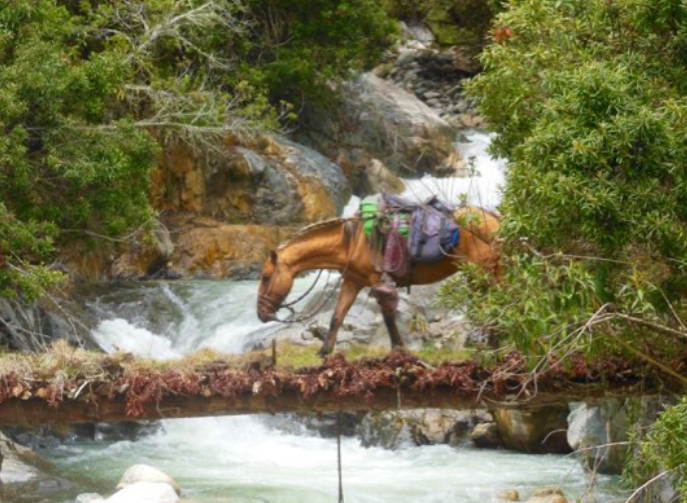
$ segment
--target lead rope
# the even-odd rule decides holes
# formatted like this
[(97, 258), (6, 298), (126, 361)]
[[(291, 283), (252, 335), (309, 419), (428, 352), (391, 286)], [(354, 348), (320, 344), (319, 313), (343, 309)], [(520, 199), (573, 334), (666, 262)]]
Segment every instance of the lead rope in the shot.
[(338, 478), (338, 503), (344, 503), (343, 485), (342, 476), (342, 464), (341, 441), (341, 420), (342, 414), (340, 410), (337, 415), (337, 456)]

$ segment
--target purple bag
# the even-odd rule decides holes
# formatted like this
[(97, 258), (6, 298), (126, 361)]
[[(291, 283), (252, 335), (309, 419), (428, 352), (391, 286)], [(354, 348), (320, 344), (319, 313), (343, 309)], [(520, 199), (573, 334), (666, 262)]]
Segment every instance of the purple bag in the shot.
[(441, 260), (451, 253), (451, 249), (455, 247), (459, 242), (460, 229), (457, 223), (432, 207), (416, 209), (413, 213), (413, 220), (410, 234), (409, 251), (412, 260), (418, 262), (433, 262)]

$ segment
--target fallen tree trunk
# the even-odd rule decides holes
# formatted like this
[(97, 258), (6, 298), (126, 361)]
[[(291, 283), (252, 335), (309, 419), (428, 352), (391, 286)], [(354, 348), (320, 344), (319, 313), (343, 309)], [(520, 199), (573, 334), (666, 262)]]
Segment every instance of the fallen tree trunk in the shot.
[[(344, 410), (349, 411), (385, 410), (416, 408), (468, 409), (481, 405), (492, 408), (530, 408), (576, 401), (593, 401), (612, 396), (628, 396), (660, 391), (684, 392), (683, 384), (658, 379), (638, 362), (608, 360), (592, 365), (582, 359), (565, 366), (553, 362), (536, 374), (528, 370), (521, 356), (515, 355), (491, 368), (485, 368), (474, 362), (446, 363), (437, 368), (429, 368), (418, 359), (403, 352), (394, 352), (386, 357), (350, 363), (341, 355), (330, 358), (324, 365), (293, 371), (278, 370), (256, 366), (238, 370), (219, 360), (183, 370), (165, 368), (151, 362), (148, 368), (139, 361), (129, 367), (106, 356), (76, 365), (71, 361), (67, 370), (55, 364), (50, 375), (37, 375), (16, 370), (28, 367), (13, 365), (13, 370), (0, 375), (0, 426), (35, 425), (45, 423), (62, 423), (114, 422), (131, 420), (290, 412), (309, 413)], [(677, 366), (684, 369), (684, 361)]]
[(646, 389), (635, 386), (630, 386), (609, 390), (597, 386), (576, 391), (539, 393), (529, 398), (519, 397), (515, 395), (507, 396), (460, 394), (458, 390), (448, 387), (437, 388), (430, 391), (378, 389), (371, 400), (353, 396), (341, 397), (332, 392), (322, 391), (307, 400), (299, 392), (289, 391), (276, 396), (270, 396), (247, 394), (234, 399), (217, 396), (167, 396), (159, 401), (145, 404), (139, 414), (133, 416), (127, 412), (126, 398), (122, 395), (111, 398), (103, 398), (93, 401), (65, 400), (56, 407), (39, 398), (22, 399), (14, 398), (0, 403), (0, 426), (30, 426), (48, 423), (57, 424), (68, 424), (130, 421), (134, 419), (161, 419), (256, 414), (268, 414), (292, 412), (311, 413), (338, 411), (371, 411), (422, 408), (471, 409), (480, 405), (489, 408), (533, 408), (576, 401), (595, 401), (609, 397), (629, 396), (647, 393)]

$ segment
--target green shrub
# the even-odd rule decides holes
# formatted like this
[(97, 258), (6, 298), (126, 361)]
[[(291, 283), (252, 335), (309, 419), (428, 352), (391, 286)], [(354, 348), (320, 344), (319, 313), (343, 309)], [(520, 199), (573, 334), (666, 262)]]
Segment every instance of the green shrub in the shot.
[[(634, 454), (630, 459), (624, 473), (624, 478), (634, 486), (647, 485), (640, 496), (653, 493), (656, 486), (660, 487), (667, 482), (676, 487), (678, 503), (687, 503), (687, 398), (683, 398), (679, 404), (665, 410), (651, 427), (646, 435), (641, 438)], [(650, 481), (655, 478), (655, 482)]]
[[(502, 332), (516, 330), (515, 338), (529, 348), (536, 339), (568, 325), (577, 326), (600, 306), (608, 304), (608, 309), (682, 330), (675, 316), (684, 316), (687, 291), (687, 85), (687, 5), (679, 0), (570, 0), (525, 0), (511, 3), (509, 10), (497, 16), (494, 42), (483, 53), (484, 72), (469, 85), (470, 92), (479, 99), (481, 110), (498, 136), (493, 150), (510, 162), (501, 210), (505, 216), (502, 229), (506, 282), (492, 286), (495, 293), (474, 301), (471, 316), (489, 321)], [(530, 322), (522, 321), (524, 306), (509, 307), (507, 303), (536, 304)], [(619, 331), (627, 334), (634, 326), (624, 323), (599, 325)], [(675, 340), (664, 333), (650, 340)], [(683, 342), (673, 349), (684, 350)], [(518, 301), (518, 290), (525, 289)]]

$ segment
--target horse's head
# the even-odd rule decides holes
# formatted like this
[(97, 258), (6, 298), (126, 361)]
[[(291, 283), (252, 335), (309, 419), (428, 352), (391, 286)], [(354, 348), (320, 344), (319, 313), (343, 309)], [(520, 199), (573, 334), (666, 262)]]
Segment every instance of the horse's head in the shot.
[(294, 277), (293, 273), (288, 265), (280, 262), (278, 254), (272, 250), (269, 258), (263, 268), (259, 289), (257, 312), (259, 319), (263, 322), (272, 321), (276, 319), (276, 313), (291, 290), (293, 283)]

